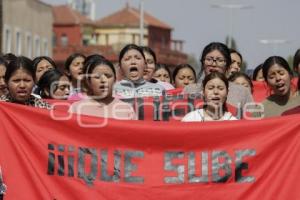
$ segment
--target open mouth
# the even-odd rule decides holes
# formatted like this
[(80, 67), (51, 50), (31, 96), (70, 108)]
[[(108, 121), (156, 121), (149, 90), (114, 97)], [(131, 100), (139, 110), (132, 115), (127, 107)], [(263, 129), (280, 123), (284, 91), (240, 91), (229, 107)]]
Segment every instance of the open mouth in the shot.
[(134, 79), (138, 77), (139, 76), (139, 72), (137, 67), (134, 66), (129, 69), (129, 74), (130, 78), (133, 78)]
[(81, 72), (78, 72), (79, 77), (80, 76), (83, 76), (84, 74), (84, 73), (80, 71)]
[(83, 72), (78, 72), (78, 74), (77, 79), (80, 80), (84, 77), (84, 76)]
[(17, 93), (18, 95), (24, 97), (22, 96), (27, 96), (27, 91), (25, 90), (19, 90), (21, 91), (17, 91)]
[(147, 75), (149, 72), (146, 68), (143, 73), (143, 75)]
[(219, 71), (213, 68), (208, 71), (211, 73)]
[(285, 84), (280, 84), (276, 85), (277, 90), (281, 91), (285, 89)]
[(213, 97), (212, 100), (217, 101), (221, 100), (220, 99), (219, 97)]
[(104, 90), (108, 89), (108, 86), (106, 85), (101, 85), (99, 88), (102, 90)]
[(129, 70), (129, 72), (137, 72), (138, 70), (138, 68), (136, 67), (131, 67)]

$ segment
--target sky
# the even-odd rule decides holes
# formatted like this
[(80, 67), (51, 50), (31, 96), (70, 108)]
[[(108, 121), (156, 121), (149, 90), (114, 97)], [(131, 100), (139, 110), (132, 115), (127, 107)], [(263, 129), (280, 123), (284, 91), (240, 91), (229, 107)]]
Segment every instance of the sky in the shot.
[[(189, 54), (193, 54), (198, 60), (204, 47), (211, 42), (217, 41), (224, 43), (226, 37), (231, 31), (230, 26), (232, 23), (233, 31), (233, 37), (236, 42), (238, 51), (243, 55), (244, 59), (247, 63), (249, 69), (254, 68), (269, 57), (276, 54), (285, 58), (289, 56), (293, 56), (297, 49), (300, 48), (300, 39), (297, 38), (300, 36), (300, 28), (299, 24), (300, 16), (300, 0), (144, 0), (144, 10), (174, 28), (172, 35), (173, 39), (180, 39), (185, 41), (184, 46), (184, 51)], [(138, 7), (140, 0), (95, 0), (96, 4), (96, 15), (97, 19), (104, 17), (123, 8), (128, 1), (131, 6)], [(230, 21), (230, 9), (226, 8), (216, 8), (211, 5), (237, 4), (245, 6), (252, 6), (248, 9), (232, 9), (233, 17)], [(59, 4), (66, 4), (68, 0), (41, 0), (52, 5)], [(259, 41), (264, 39), (269, 41), (272, 40), (284, 40), (283, 44), (264, 44)]]

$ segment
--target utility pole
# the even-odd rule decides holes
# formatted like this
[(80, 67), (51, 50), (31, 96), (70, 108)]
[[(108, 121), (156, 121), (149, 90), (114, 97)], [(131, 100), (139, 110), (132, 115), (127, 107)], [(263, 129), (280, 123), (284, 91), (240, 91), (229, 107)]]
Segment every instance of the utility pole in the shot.
[(142, 46), (144, 45), (144, 0), (140, 0), (140, 41), (139, 45)]
[(218, 8), (229, 9), (230, 14), (229, 19), (229, 27), (230, 25), (229, 30), (229, 42), (228, 47), (231, 48), (232, 48), (233, 42), (233, 36), (234, 16), (234, 10), (241, 9), (250, 9), (254, 7), (249, 5), (233, 4), (212, 4), (211, 7), (214, 8)]

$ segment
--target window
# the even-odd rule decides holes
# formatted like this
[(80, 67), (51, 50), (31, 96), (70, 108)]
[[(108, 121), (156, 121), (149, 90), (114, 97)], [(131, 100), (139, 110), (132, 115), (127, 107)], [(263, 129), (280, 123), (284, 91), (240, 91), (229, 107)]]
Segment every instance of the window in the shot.
[(26, 49), (27, 55), (30, 59), (32, 56), (32, 39), (30, 34), (28, 33), (26, 37)]
[(36, 37), (35, 42), (35, 57), (37, 57), (41, 55), (41, 52), (40, 41), (39, 37)]
[(57, 39), (56, 35), (57, 34), (53, 33), (52, 42), (52, 46), (55, 47), (56, 47)]
[(82, 41), (84, 46), (88, 46), (89, 44), (89, 40), (87, 39), (83, 39), (83, 41)]
[(105, 45), (109, 45), (109, 34), (105, 34)]
[(161, 47), (164, 48), (166, 47), (166, 41), (164, 37), (162, 37), (161, 40)]
[(47, 39), (45, 39), (43, 44), (44, 48), (44, 54), (45, 56), (49, 56), (48, 46), (48, 42)]
[(21, 53), (22, 49), (21, 40), (21, 35), (20, 31), (17, 31), (16, 34), (16, 47), (15, 51), (17, 55), (21, 55), (22, 51)]
[(61, 45), (64, 46), (68, 46), (68, 38), (66, 34), (62, 34), (61, 39)]
[(5, 31), (5, 46), (4, 51), (7, 53), (11, 53), (11, 33), (10, 29), (7, 28)]

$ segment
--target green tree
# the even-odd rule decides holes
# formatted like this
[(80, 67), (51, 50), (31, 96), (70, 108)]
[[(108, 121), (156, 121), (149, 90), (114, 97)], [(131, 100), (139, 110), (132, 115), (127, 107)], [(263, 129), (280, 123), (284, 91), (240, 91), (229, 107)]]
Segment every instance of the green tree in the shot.
[(241, 68), (241, 72), (246, 73), (248, 65), (249, 64), (245, 61), (243, 61)]
[[(231, 45), (232, 43), (231, 49), (233, 49), (239, 52), (240, 52), (238, 49), (236, 41), (232, 36), (232, 40), (231, 43), (232, 41)], [(241, 67), (241, 72), (245, 73), (247, 69), (248, 64), (247, 63), (244, 59)], [(225, 44), (229, 47), (230, 40), (230, 36), (226, 36), (225, 40)]]
[[(237, 50), (237, 45), (235, 40), (232, 36), (231, 38), (232, 38), (231, 44), (232, 42), (231, 49), (233, 49)], [(225, 41), (225, 43), (229, 48), (230, 44), (229, 46), (230, 42), (230, 36), (226, 36)]]
[(187, 63), (192, 66), (195, 70), (196, 71), (196, 75), (199, 73), (200, 69), (200, 65), (197, 59), (194, 54), (189, 54), (188, 57)]
[(294, 56), (290, 55), (287, 57), (287, 61), (291, 70), (293, 71), (293, 75), (296, 76), (298, 75), (296, 73), (293, 69), (293, 57)]

